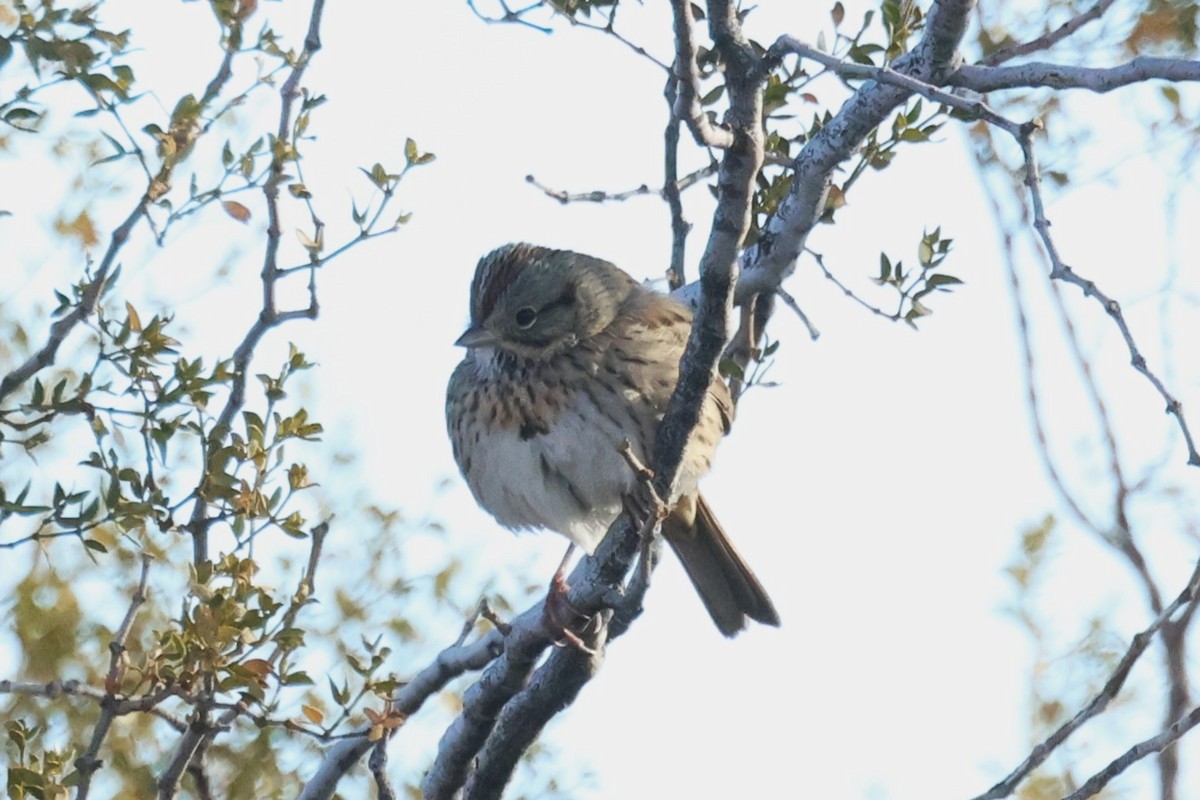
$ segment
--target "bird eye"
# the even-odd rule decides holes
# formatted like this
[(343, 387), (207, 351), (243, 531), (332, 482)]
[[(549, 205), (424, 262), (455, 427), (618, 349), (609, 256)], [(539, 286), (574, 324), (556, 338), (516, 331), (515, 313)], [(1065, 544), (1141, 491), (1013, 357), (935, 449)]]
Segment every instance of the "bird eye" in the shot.
[(519, 328), (524, 329), (530, 328), (536, 320), (537, 314), (534, 308), (526, 307), (518, 310), (515, 316), (515, 320)]

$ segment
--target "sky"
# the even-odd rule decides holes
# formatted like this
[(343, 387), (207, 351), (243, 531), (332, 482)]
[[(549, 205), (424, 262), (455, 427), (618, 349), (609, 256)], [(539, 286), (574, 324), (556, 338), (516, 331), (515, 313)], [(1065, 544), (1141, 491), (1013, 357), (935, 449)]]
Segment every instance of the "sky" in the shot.
[[(822, 334), (815, 342), (788, 309), (778, 310), (769, 333), (782, 342), (767, 386), (750, 390), (703, 489), (721, 520), (774, 599), (784, 625), (725, 640), (715, 631), (674, 559), (663, 560), (638, 625), (610, 648), (603, 671), (547, 733), (573, 763), (586, 763), (597, 778), (579, 797), (803, 796), (837, 798), (962, 797), (981, 793), (1020, 761), (1031, 747), (1028, 685), (1035, 656), (1028, 637), (1006, 612), (1015, 594), (1003, 568), (1014, 560), (1023, 528), (1061, 510), (1044, 474), (1030, 430), (1013, 310), (996, 231), (962, 132), (950, 124), (933, 144), (907, 149), (890, 169), (863, 178), (833, 226), (820, 226), (808, 243), (844, 281), (882, 304), (892, 300), (870, 284), (882, 250), (913, 265), (921, 233), (938, 226), (955, 244), (945, 269), (966, 283), (928, 302), (934, 312), (916, 331), (877, 319), (847, 299), (806, 258), (786, 285)], [(662, 277), (670, 250), (667, 206), (650, 197), (617, 204), (558, 204), (525, 183), (526, 174), (558, 189), (618, 191), (661, 181), (662, 80), (657, 68), (594, 31), (485, 25), (461, 2), (379, 8), (331, 2), (308, 84), (331, 98), (316, 120), (305, 173), (335, 237), (351, 192), (364, 189), (359, 166), (400, 165), (406, 136), (438, 159), (404, 180), (398, 201), (414, 218), (400, 233), (354, 250), (320, 275), (321, 319), (268, 342), (263, 364), (292, 338), (320, 365), (310, 384), (320, 416), (341, 447), (357, 451), (368, 488), (398, 506), (442, 518), (470, 564), (461, 580), (487, 581), (491, 571), (519, 571), (524, 581), (546, 581), (563, 552), (559, 536), (507, 533), (476, 506), (456, 471), (442, 424), (445, 381), (462, 353), (451, 344), (467, 323), (467, 289), (478, 257), (501, 243), (522, 240), (600, 255), (642, 280)], [(1196, 232), (1166, 227), (1167, 153), (1129, 154), (1133, 136), (1118, 93), (1080, 102), (1079, 111), (1107, 120), (1078, 154), (1094, 179), (1050, 203), (1055, 233), (1066, 258), (1121, 300), (1154, 365), (1173, 353), (1159, 340), (1160, 292), (1171, 258), (1200, 247)], [(1137, 584), (1121, 564), (1067, 521), (1060, 530), (1049, 580), (1038, 590), (1048, 632), (1065, 653), (1096, 613), (1115, 631), (1114, 651), (1149, 621)], [(1101, 509), (1105, 471), (1087, 404), (1047, 303), (1041, 261), (1022, 250), (1021, 274), (1030, 293), (1042, 395), (1069, 481)], [(210, 288), (212, 266), (263, 231), (260, 216), (245, 228), (230, 220), (182, 234), (191, 260), (126, 273), (146, 295), (181, 297), (184, 320), (255, 308), (254, 275)], [(1170, 443), (1161, 401), (1131, 369), (1114, 330), (1099, 309), (1068, 288), (1066, 294), (1133, 463), (1151, 463)], [(147, 43), (139, 58), (164, 104), (208, 79), (213, 27), (203, 4), (158, 5), (135, 20)], [(1169, 593), (1183, 585), (1195, 547), (1180, 539), (1169, 507), (1147, 502), (1152, 561)], [(1122, 740), (1084, 731), (1070, 753), (1086, 776), (1157, 724), (1157, 676), (1143, 664), (1150, 717), (1129, 714)], [(6, 300), (35, 305), (71, 270), (38, 269), (35, 238), (17, 235)], [(828, 23), (824, 8), (765, 2), (749, 19), (764, 41), (785, 30), (811, 41)], [(628, 35), (666, 60), (666, 4), (630, 8)], [(692, 276), (707, 232), (708, 193), (700, 187), (687, 194)], [(1176, 440), (1163, 481), (1180, 487), (1179, 507), (1195, 505), (1195, 483)], [(1087, 681), (1064, 656), (1041, 666), (1072, 698), (1085, 698)], [(1197, 395), (1197, 371), (1183, 359), (1169, 373), (1186, 408)], [(297, 6), (268, 3), (259, 10), (298, 41)], [(0, 207), (9, 207), (26, 165), (4, 159)], [(217, 353), (237, 340), (237, 329), (209, 325), (205, 345)], [(393, 750), (419, 760), (434, 744), (405, 741), (403, 730)], [(1179, 220), (1197, 211), (1194, 187), (1179, 195)], [(136, 3), (112, 1), (106, 18), (132, 17)], [(50, 189), (38, 198), (44, 219), (62, 198)], [(1177, 348), (1196, 322), (1179, 314)], [(1184, 745), (1185, 763), (1200, 756), (1195, 743)]]

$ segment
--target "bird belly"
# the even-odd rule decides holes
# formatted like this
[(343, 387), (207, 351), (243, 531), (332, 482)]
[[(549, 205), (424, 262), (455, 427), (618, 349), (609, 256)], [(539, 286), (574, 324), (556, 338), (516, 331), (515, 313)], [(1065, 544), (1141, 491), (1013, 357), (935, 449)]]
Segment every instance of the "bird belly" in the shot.
[(559, 532), (588, 553), (592, 552), (622, 508), (622, 497), (631, 490), (635, 477), (616, 448), (625, 439), (631, 439), (636, 453), (640, 454), (639, 436), (626, 429), (633, 421), (605, 414), (590, 397), (578, 393), (545, 425), (546, 431), (531, 434), (513, 426), (497, 427), (481, 432), (480, 440), (472, 449), (468, 482), (479, 503), (507, 528), (545, 528)]

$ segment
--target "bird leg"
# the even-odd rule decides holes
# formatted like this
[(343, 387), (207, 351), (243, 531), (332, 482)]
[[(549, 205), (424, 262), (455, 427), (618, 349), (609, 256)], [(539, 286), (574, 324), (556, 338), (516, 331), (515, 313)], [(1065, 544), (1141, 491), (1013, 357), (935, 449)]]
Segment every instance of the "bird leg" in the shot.
[(543, 607), (543, 624), (558, 646), (569, 645), (588, 655), (595, 655), (596, 651), (587, 645), (576, 631), (586, 627), (590, 619), (571, 604), (568, 598), (569, 585), (566, 578), (566, 570), (576, 545), (570, 544), (559, 566), (552, 577)]

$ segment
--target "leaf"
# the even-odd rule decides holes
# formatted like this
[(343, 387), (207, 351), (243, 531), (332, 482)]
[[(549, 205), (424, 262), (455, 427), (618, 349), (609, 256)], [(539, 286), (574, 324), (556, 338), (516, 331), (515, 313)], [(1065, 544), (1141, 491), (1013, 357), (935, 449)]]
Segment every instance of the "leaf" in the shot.
[(94, 539), (85, 539), (84, 544), (87, 549), (103, 554), (107, 553), (108, 551), (106, 546), (100, 542)]
[(142, 324), (139, 316), (133, 306), (127, 301), (125, 304), (128, 316), (128, 320), (130, 328), (133, 332), (142, 332)]
[(88, 212), (84, 210), (73, 220), (65, 220), (61, 217), (54, 222), (55, 231), (64, 237), (77, 239), (82, 246), (89, 248), (98, 244), (99, 238), (96, 228)]
[(324, 716), (320, 710), (310, 705), (302, 705), (302, 714), (313, 723), (319, 725), (323, 722)]
[(713, 104), (723, 96), (725, 89), (725, 84), (720, 84), (700, 98), (700, 102), (702, 106), (705, 106)]
[(268, 675), (272, 674), (274, 669), (271, 663), (264, 659), (257, 658), (247, 660), (240, 665), (260, 679)]
[(829, 211), (844, 207), (847, 203), (843, 190), (838, 185), (830, 185), (826, 199), (825, 206), (825, 210)]
[(310, 484), (306, 465), (295, 463), (289, 467), (287, 474), (289, 488), (294, 491), (307, 488)]
[(840, 1), (835, 3), (830, 12), (834, 27), (840, 26), (845, 16), (845, 10), (843, 5)]
[(962, 280), (954, 276), (943, 274), (933, 274), (927, 280), (927, 286), (934, 289), (939, 288), (943, 288), (955, 285), (963, 284)]
[(222, 206), (228, 215), (240, 222), (247, 223), (251, 216), (250, 210), (244, 205), (235, 201), (226, 200), (222, 202)]
[(324, 248), (320, 240), (324, 237), (319, 234), (316, 242), (303, 231), (297, 228), (296, 233), (298, 238), (303, 247), (313, 253), (318, 253)]
[(933, 263), (934, 253), (932, 244), (928, 238), (923, 238), (919, 244), (918, 257), (920, 264), (925, 267), (929, 267)]

